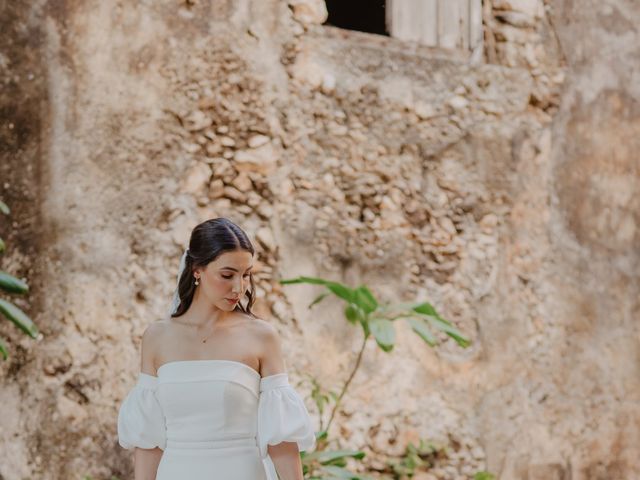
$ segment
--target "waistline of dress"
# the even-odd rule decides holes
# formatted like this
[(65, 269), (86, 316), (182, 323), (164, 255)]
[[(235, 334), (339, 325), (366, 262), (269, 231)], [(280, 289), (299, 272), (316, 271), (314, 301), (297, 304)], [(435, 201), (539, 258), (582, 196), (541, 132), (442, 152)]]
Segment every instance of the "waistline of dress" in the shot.
[(257, 447), (257, 441), (255, 436), (249, 437), (223, 439), (219, 439), (203, 441), (187, 441), (167, 439), (166, 448), (169, 449), (183, 449), (190, 450), (213, 449), (215, 450), (220, 449), (242, 447)]

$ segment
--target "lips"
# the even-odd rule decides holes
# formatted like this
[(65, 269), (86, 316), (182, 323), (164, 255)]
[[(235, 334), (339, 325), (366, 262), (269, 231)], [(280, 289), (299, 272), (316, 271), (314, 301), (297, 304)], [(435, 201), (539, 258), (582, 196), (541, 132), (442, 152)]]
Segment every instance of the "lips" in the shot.
[(240, 299), (238, 298), (232, 299), (226, 298), (225, 299), (231, 303), (234, 303), (238, 301)]

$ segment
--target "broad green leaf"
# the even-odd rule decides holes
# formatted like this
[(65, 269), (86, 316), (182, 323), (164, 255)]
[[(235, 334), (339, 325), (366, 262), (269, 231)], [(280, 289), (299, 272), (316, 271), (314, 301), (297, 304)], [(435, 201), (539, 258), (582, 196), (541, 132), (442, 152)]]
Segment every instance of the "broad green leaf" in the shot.
[(0, 271), (0, 289), (10, 293), (14, 293), (23, 294), (28, 292), (28, 285), (24, 282), (13, 276), (3, 271)]
[(4, 202), (0, 200), (0, 212), (6, 215), (8, 215), (10, 214), (10, 210), (8, 206)]
[(440, 316), (439, 315), (434, 307), (428, 302), (423, 302), (418, 304), (411, 307), (411, 309), (419, 313), (421, 313), (427, 315), (431, 315), (436, 317)]
[(6, 245), (2, 238), (0, 238), (0, 253), (3, 253), (5, 251), (6, 247)]
[(330, 294), (329, 292), (325, 292), (318, 296), (309, 304), (308, 309), (310, 309), (316, 304), (320, 302)]
[(424, 316), (428, 322), (435, 326), (437, 328), (443, 331), (457, 342), (461, 346), (466, 348), (471, 344), (470, 340), (464, 337), (462, 333), (448, 322), (444, 321), (440, 317), (436, 317), (429, 315)]
[(283, 279), (279, 281), (282, 284), (297, 284), (302, 283), (324, 285), (333, 293), (339, 297), (349, 302), (352, 302), (354, 297), (353, 290), (345, 285), (335, 282), (315, 277), (310, 277), (302, 276), (291, 279)]
[(33, 322), (23, 311), (13, 304), (0, 298), (0, 312), (11, 321), (19, 328), (33, 338), (36, 338), (38, 334), (37, 328)]
[(335, 460), (349, 457), (353, 458), (360, 459), (364, 458), (365, 454), (363, 451), (355, 450), (337, 450), (335, 451), (317, 451), (309, 453), (305, 458), (308, 459), (316, 460), (321, 463), (329, 463), (335, 461)]
[(411, 325), (413, 331), (417, 333), (425, 342), (431, 346), (435, 346), (438, 342), (431, 332), (426, 322), (421, 318), (411, 317), (407, 318), (407, 322)]
[(361, 285), (354, 291), (355, 301), (360, 307), (364, 311), (368, 314), (374, 311), (378, 308), (378, 303), (377, 301), (371, 292), (365, 285)]
[(413, 308), (413, 310), (421, 314), (427, 315), (435, 318), (439, 320), (443, 323), (452, 327), (453, 327), (453, 324), (441, 316), (432, 305), (427, 302), (424, 302)]
[(348, 302), (353, 303), (355, 299), (354, 291), (346, 286), (338, 283), (327, 283), (327, 288), (337, 296), (347, 301)]
[(375, 338), (377, 343), (384, 351), (388, 352), (392, 350), (395, 340), (395, 331), (393, 323), (390, 320), (382, 318), (374, 318), (369, 320), (368, 324), (371, 331)]
[(2, 354), (3, 358), (3, 360), (7, 360), (8, 356), (8, 353), (6, 345), (2, 339), (0, 339), (0, 354)]
[(346, 467), (347, 463), (347, 462), (346, 458), (342, 457), (333, 460), (329, 462), (321, 464), (324, 466), (331, 466)]

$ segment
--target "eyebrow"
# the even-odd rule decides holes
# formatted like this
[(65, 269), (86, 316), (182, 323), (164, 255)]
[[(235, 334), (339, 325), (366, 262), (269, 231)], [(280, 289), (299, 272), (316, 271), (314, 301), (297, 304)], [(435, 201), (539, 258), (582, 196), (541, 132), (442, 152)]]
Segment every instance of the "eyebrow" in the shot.
[[(232, 267), (223, 267), (220, 269), (225, 270), (231, 270), (235, 272), (238, 272), (238, 270)], [(253, 264), (252, 266), (248, 267), (246, 271), (248, 271), (252, 269), (253, 268)]]

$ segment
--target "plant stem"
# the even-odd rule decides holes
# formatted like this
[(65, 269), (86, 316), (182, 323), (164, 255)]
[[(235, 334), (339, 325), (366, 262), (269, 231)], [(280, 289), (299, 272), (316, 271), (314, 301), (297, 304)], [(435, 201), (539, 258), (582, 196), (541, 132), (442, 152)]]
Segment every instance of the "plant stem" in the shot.
[(359, 368), (368, 337), (369, 336), (365, 336), (363, 340), (362, 345), (360, 349), (353, 369), (350, 375), (344, 385), (337, 399), (328, 422), (325, 431), (328, 432), (333, 419), (339, 408), (342, 399), (357, 370)]

